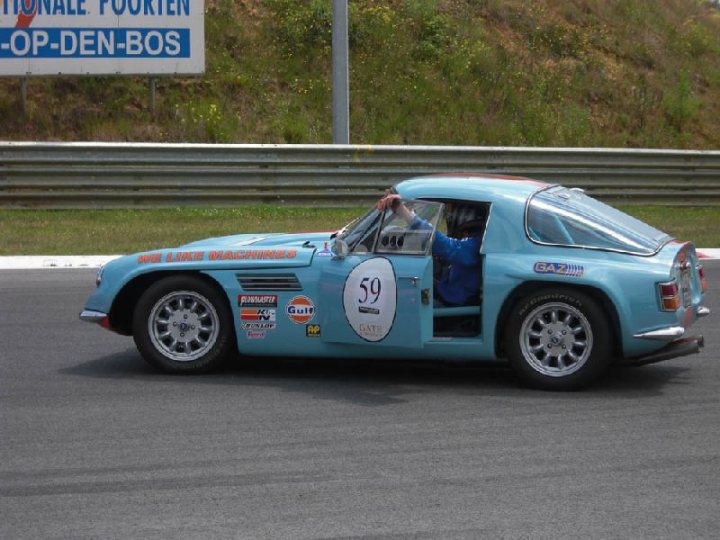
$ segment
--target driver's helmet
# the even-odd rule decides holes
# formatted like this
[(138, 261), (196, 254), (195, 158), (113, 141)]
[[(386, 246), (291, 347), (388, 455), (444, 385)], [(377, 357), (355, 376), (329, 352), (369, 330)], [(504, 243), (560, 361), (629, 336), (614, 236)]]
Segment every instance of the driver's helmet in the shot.
[(445, 204), (445, 217), (448, 235), (452, 237), (456, 237), (476, 236), (481, 235), (484, 229), (486, 219), (485, 210), (482, 206), (476, 205), (467, 205), (451, 203)]

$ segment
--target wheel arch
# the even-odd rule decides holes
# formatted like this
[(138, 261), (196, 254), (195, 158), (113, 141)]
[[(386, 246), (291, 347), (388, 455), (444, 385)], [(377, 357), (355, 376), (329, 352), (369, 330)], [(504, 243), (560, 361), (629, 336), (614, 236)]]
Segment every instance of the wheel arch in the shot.
[(220, 292), (231, 314), (232, 306), (223, 288), (217, 280), (201, 271), (157, 271), (139, 275), (126, 283), (118, 293), (113, 301), (109, 314), (110, 326), (119, 333), (125, 335), (132, 335), (133, 313), (139, 298), (146, 289), (162, 279), (173, 276), (190, 276), (200, 279)]
[(503, 334), (507, 326), (508, 320), (513, 309), (526, 295), (546, 289), (561, 289), (581, 291), (596, 301), (609, 320), (612, 339), (612, 355), (619, 357), (623, 356), (622, 346), (622, 335), (619, 316), (615, 307), (607, 294), (603, 290), (593, 286), (553, 281), (535, 281), (523, 282), (512, 290), (505, 300), (499, 313), (494, 338), (497, 357), (504, 357)]

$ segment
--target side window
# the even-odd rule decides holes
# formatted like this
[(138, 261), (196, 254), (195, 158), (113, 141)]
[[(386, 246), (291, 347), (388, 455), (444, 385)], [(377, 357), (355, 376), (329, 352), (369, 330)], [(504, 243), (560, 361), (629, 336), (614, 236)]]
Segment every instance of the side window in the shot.
[(491, 204), (487, 202), (479, 202), (457, 201), (449, 200), (444, 202), (443, 215), (438, 224), (437, 230), (451, 237), (461, 239), (468, 236), (484, 237), (489, 217)]
[(423, 255), (429, 254), (432, 238), (442, 210), (442, 204), (433, 202), (413, 200), (415, 201), (404, 201), (405, 206), (417, 216), (411, 223), (407, 223), (403, 218), (387, 210), (382, 223), (380, 232), (378, 236), (375, 248), (375, 253), (392, 254)]

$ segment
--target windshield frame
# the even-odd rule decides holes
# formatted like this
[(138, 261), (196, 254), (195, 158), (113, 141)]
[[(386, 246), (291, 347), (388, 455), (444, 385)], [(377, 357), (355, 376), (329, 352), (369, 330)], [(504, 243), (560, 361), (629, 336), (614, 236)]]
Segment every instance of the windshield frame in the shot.
[[(351, 221), (338, 232), (336, 239), (342, 240), (346, 242), (350, 253), (364, 237), (369, 228), (378, 223), (374, 238), (372, 242), (373, 248), (375, 244), (377, 235), (379, 231), (382, 219), (382, 214), (378, 209), (373, 207), (365, 213)], [(356, 235), (350, 243), (347, 238), (352, 234)]]
[(530, 230), (529, 223), (529, 215), (533, 201), (540, 195), (551, 190), (560, 188), (569, 191), (579, 192), (584, 194), (584, 190), (577, 188), (570, 188), (557, 184), (552, 184), (536, 191), (530, 195), (525, 203), (524, 214), (524, 229), (526, 237), (533, 243), (538, 245), (591, 250), (626, 254), (644, 257), (651, 257), (655, 255), (669, 243), (673, 241), (673, 237), (662, 231), (607, 204), (586, 195), (589, 198), (606, 206), (616, 212), (620, 212), (632, 220), (637, 221), (661, 234), (654, 237), (650, 237), (642, 235), (644, 239), (651, 241), (655, 244), (653, 251), (642, 251), (587, 244), (583, 244), (556, 242), (546, 242), (534, 237)]
[[(408, 246), (397, 248), (379, 247), (379, 239), (386, 226), (399, 218), (389, 209), (381, 211), (374, 207), (370, 208), (366, 213), (354, 219), (338, 231), (334, 239), (346, 242), (349, 253), (360, 254), (429, 256), (432, 246), (440, 217), (443, 212), (444, 206), (441, 202), (422, 199), (401, 199), (415, 215), (418, 209), (417, 214), (421, 219), (425, 219), (419, 210), (420, 206), (434, 211), (427, 223), (431, 227), (425, 248), (421, 250), (415, 250)], [(364, 244), (368, 251), (355, 251), (360, 244)], [(402, 227), (407, 229), (406, 234), (414, 228), (408, 223)]]

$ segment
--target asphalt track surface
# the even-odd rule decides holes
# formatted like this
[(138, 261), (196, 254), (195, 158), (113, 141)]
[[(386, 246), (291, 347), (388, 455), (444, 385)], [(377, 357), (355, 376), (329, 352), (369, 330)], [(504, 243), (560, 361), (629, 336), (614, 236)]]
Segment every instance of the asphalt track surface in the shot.
[(711, 285), (707, 305), (715, 312), (694, 327), (706, 337), (707, 349), (696, 355), (640, 368), (613, 368), (596, 387), (578, 393), (548, 393), (521, 388), (506, 367), (363, 361), (253, 359), (208, 376), (169, 376), (154, 372), (141, 360), (131, 340), (78, 321), (77, 315), (94, 284), (94, 270), (0, 271), (0, 539), (86, 538), (352, 538), (430, 539), (459, 538), (717, 538), (720, 530), (720, 261), (705, 263)]

